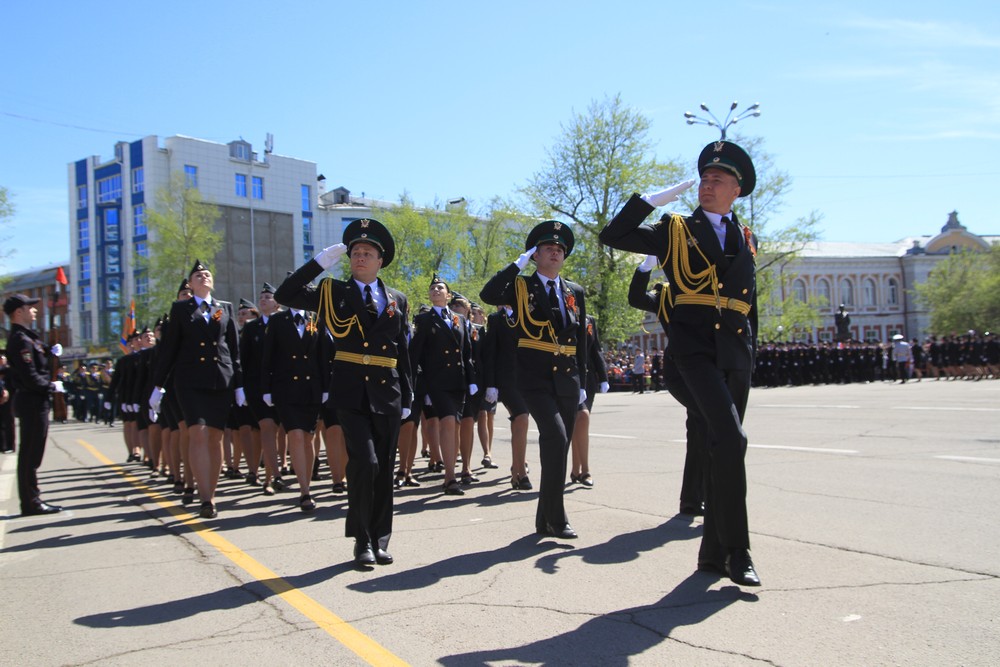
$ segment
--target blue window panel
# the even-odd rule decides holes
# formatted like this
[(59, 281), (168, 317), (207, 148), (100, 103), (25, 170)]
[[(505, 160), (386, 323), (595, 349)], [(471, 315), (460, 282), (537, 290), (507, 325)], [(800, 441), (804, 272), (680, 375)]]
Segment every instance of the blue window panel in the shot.
[(235, 195), (238, 197), (247, 197), (247, 180), (245, 174), (235, 174)]
[(263, 179), (262, 177), (254, 176), (252, 179), (252, 199), (264, 200), (264, 190)]
[(115, 242), (119, 240), (120, 236), (119, 210), (115, 208), (104, 209), (104, 242)]
[(185, 182), (187, 187), (192, 188), (198, 188), (198, 171), (196, 166), (190, 165), (184, 165)]

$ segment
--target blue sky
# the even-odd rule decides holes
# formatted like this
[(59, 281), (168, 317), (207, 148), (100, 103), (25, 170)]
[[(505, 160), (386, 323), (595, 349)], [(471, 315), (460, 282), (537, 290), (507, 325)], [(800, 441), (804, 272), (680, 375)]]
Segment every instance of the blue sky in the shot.
[(732, 101), (762, 104), (763, 115), (740, 125), (743, 132), (764, 138), (768, 150), (793, 183), (780, 216), (789, 221), (819, 211), (824, 240), (882, 242), (939, 231), (952, 209), (973, 233), (1000, 234), (994, 207), (1000, 138), (1000, 4), (984, 1), (926, 2), (586, 2), (293, 2), (176, 0), (170, 3), (118, 2), (7, 3), (0, 13), (0, 142), (0, 184), (12, 191), (18, 214), (1, 232), (18, 251), (0, 265), (3, 272), (69, 260), (67, 163), (91, 155), (112, 156), (114, 141), (181, 134), (223, 142), (242, 137), (261, 149), (267, 131), (275, 136), (275, 153), (316, 161), (329, 185), (392, 201), (405, 191), (420, 205), (462, 196), (477, 204), (512, 193), (537, 171), (564, 124), (594, 101), (615, 95), (650, 119), (658, 158), (692, 160), (718, 131), (684, 124), (683, 113), (705, 103), (720, 116)]

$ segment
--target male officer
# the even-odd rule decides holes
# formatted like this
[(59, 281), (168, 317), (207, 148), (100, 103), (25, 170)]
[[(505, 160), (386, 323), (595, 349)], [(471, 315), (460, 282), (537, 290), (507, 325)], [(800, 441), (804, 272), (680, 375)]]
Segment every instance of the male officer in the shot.
[(10, 319), (11, 326), (6, 355), (10, 361), (6, 380), (14, 387), (14, 415), (20, 420), (19, 449), (17, 471), (21, 513), (26, 516), (58, 513), (63, 508), (41, 501), (37, 473), (44, 455), (49, 423), (50, 393), (56, 387), (48, 378), (49, 358), (61, 354), (61, 346), (57, 345), (50, 347), (43, 344), (39, 336), (31, 327), (36, 320), (38, 299), (15, 293), (6, 299), (3, 306), (4, 312)]
[[(536, 225), (525, 240), (526, 252), (488, 281), (480, 295), (483, 301), (495, 305), (514, 304), (517, 321), (517, 382), (528, 409), (538, 428), (541, 471), (539, 502), (536, 513), (536, 533), (567, 539), (578, 537), (566, 517), (563, 495), (566, 478), (567, 456), (579, 405), (586, 400), (586, 314), (583, 288), (560, 277), (561, 268), (575, 245), (571, 228), (561, 222), (549, 220)], [(537, 271), (527, 278), (518, 275), (533, 258)]]
[[(403, 294), (386, 286), (378, 276), (379, 270), (390, 265), (395, 255), (395, 244), (387, 228), (375, 219), (353, 220), (344, 231), (341, 243), (324, 249), (284, 281), (275, 294), (275, 300), (289, 307), (316, 312), (335, 340), (336, 348), (332, 368), (335, 380), (330, 389), (348, 451), (347, 477), (348, 511), (345, 527), (346, 536), (355, 538), (354, 556), (356, 565), (390, 564), (394, 560), (386, 549), (391, 536), (393, 501), (393, 468), (400, 422), (410, 414), (412, 389), (407, 340), (407, 300)], [(333, 266), (344, 253), (349, 253), (351, 279), (345, 280), (323, 278), (317, 290), (308, 283)]]
[(749, 532), (747, 523), (745, 457), (747, 437), (742, 427), (755, 355), (757, 320), (755, 278), (756, 239), (748, 228), (740, 226), (731, 208), (737, 198), (751, 194), (757, 179), (751, 159), (743, 149), (728, 141), (717, 141), (705, 147), (698, 158), (700, 206), (688, 218), (671, 213), (653, 225), (642, 222), (655, 208), (675, 200), (693, 181), (647, 196), (634, 195), (599, 235), (600, 241), (619, 250), (656, 255), (670, 286), (665, 298), (665, 315), (668, 321), (669, 354), (710, 429), (706, 514), (698, 568), (728, 575), (736, 584), (752, 586), (761, 585), (749, 554)]

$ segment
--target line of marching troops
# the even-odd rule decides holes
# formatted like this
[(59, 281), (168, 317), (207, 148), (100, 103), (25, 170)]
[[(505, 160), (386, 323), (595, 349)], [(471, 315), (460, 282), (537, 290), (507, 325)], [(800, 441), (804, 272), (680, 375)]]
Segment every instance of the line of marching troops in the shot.
[[(478, 296), (499, 311), (487, 317), (435, 275), (429, 283), (430, 306), (411, 316), (406, 296), (380, 280), (379, 271), (393, 262), (396, 248), (390, 231), (375, 219), (360, 219), (348, 224), (341, 243), (323, 249), (275, 288), (265, 284), (255, 304), (244, 301), (237, 307), (213, 297), (214, 279), (208, 267), (197, 261), (165, 318), (129, 341), (135, 352), (119, 361), (107, 397), (121, 406), (129, 455), (165, 472), (184, 502), (201, 501), (200, 517), (216, 518), (215, 492), (221, 474), (239, 477), (270, 495), (288, 486), (280, 461), (279, 430), (283, 433), (303, 513), (317, 508), (309, 488), (316, 472), (317, 432), (323, 433), (335, 493), (347, 492), (346, 536), (354, 539), (354, 564), (364, 567), (391, 564), (393, 492), (400, 487), (420, 484), (414, 474), (418, 424), (423, 423), (431, 469), (443, 474), (442, 493), (457, 496), (477, 481), (472, 466), (472, 434), (478, 423), (485, 432), (483, 467), (494, 467), (488, 434), (492, 405), (503, 403), (511, 415), (511, 488), (533, 489), (525, 454), (529, 415), (537, 429), (539, 468), (535, 532), (544, 538), (576, 539), (564, 505), (565, 482), (593, 485), (587, 459), (587, 432), (594, 395), (609, 388), (595, 323), (587, 314), (584, 288), (560, 275), (575, 242), (571, 227), (555, 220), (541, 222), (526, 236), (525, 251), (486, 282)], [(756, 347), (755, 235), (734, 215), (734, 201), (753, 192), (756, 178), (751, 158), (737, 145), (720, 140), (705, 147), (698, 160), (700, 206), (689, 216), (668, 213), (655, 222), (644, 222), (655, 209), (676, 200), (693, 180), (651, 194), (634, 194), (598, 237), (606, 246), (647, 256), (634, 275), (628, 299), (631, 306), (656, 313), (671, 343), (663, 371), (669, 391), (688, 411), (688, 460), (684, 474), (699, 493), (692, 511), (705, 516), (697, 570), (747, 586), (761, 585), (750, 555), (745, 464), (747, 437), (742, 427)], [(240, 473), (237, 454), (224, 467), (223, 442), (226, 430), (248, 466)], [(349, 262), (349, 279), (322, 277), (342, 259)], [(668, 279), (649, 288), (651, 269), (659, 266)]]
[[(516, 490), (533, 490), (527, 463), (528, 409), (518, 389), (513, 307), (504, 305), (488, 316), (482, 307), (449, 288), (436, 274), (429, 285), (430, 306), (420, 306), (407, 328), (409, 363), (415, 371), (412, 412), (402, 421), (397, 442), (398, 457), (393, 487), (420, 487), (419, 473), (442, 473), (442, 493), (463, 496), (465, 488), (479, 481), (473, 464), (476, 432), (482, 449), (481, 468), (496, 469), (492, 454), (493, 418), (499, 402), (509, 410), (512, 435), (511, 487)], [(298, 505), (306, 513), (317, 508), (309, 487), (321, 478), (321, 448), (325, 448), (326, 461), (334, 495), (346, 494), (347, 450), (331, 393), (336, 379), (332, 362), (338, 354), (334, 331), (313, 311), (281, 307), (275, 299), (276, 288), (265, 281), (255, 303), (241, 298), (236, 313), (242, 382), (247, 404), (228, 406), (223, 477), (242, 480), (269, 496), (290, 487), (289, 475), (294, 474), (300, 493)], [(178, 391), (166, 391), (157, 414), (146, 403), (152, 393), (161, 340), (172, 322), (165, 316), (127, 337), (128, 352), (115, 363), (101, 408), (121, 415), (128, 462), (143, 462), (189, 504), (198, 492), (190, 466), (185, 465), (190, 447)], [(593, 487), (586, 447), (586, 434), (580, 427), (607, 377), (594, 319), (586, 318), (590, 360), (586, 400), (580, 404), (571, 475), (571, 482)], [(297, 460), (289, 444), (289, 433), (297, 431), (307, 433), (309, 454)], [(178, 303), (194, 298), (188, 279), (183, 281), (177, 292)], [(420, 431), (426, 468), (414, 469)], [(277, 404), (296, 405), (298, 410), (280, 415)]]

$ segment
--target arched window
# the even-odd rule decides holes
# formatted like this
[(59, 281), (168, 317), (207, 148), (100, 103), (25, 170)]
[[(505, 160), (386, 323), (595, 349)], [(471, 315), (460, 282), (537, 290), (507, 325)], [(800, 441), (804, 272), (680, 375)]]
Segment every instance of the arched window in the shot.
[(818, 296), (825, 300), (826, 305), (832, 304), (830, 284), (826, 279), (819, 279), (816, 284), (816, 292)]
[(806, 299), (806, 287), (804, 281), (801, 279), (796, 279), (793, 284), (792, 291), (795, 300), (801, 303), (805, 303)]
[(888, 282), (888, 305), (894, 306), (899, 305), (899, 288), (897, 280), (891, 277)]
[(875, 281), (870, 278), (866, 278), (863, 284), (863, 305), (866, 307), (874, 307), (876, 304), (876, 288)]
[(844, 277), (840, 282), (840, 302), (848, 306), (853, 306), (854, 304), (853, 285), (850, 279)]

